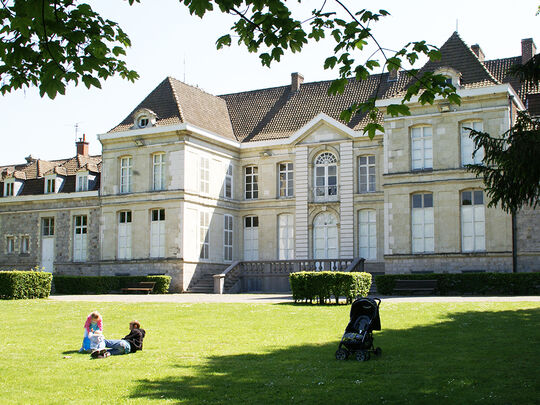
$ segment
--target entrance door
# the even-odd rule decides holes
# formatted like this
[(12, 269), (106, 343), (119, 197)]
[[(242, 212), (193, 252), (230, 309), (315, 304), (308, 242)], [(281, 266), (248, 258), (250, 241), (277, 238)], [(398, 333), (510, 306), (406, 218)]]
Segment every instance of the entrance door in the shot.
[(54, 260), (55, 256), (54, 251), (54, 218), (42, 218), (42, 228), (41, 233), (42, 237), (41, 242), (41, 261), (40, 266), (45, 269), (45, 271), (52, 273), (54, 272)]
[(315, 219), (313, 223), (313, 235), (314, 255), (314, 259), (336, 259), (339, 257), (338, 242), (338, 231), (336, 218), (331, 213), (320, 213)]
[(249, 216), (244, 218), (244, 260), (249, 261), (253, 261), (258, 260), (258, 216)]

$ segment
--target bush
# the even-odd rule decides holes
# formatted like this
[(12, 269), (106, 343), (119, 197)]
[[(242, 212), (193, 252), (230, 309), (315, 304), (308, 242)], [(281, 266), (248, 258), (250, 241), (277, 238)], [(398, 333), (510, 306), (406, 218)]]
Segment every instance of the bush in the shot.
[(434, 279), (438, 280), (438, 284), (435, 294), (444, 295), (456, 295), (464, 294), (487, 295), (538, 295), (540, 291), (538, 286), (540, 286), (540, 273), (459, 273), (455, 274), (445, 273), (434, 273), (432, 274), (404, 274), (380, 275), (375, 277), (375, 281), (378, 293), (382, 295), (392, 295), (394, 287), (395, 280), (400, 279), (406, 280), (423, 279)]
[(337, 272), (325, 271), (321, 272), (299, 272), (291, 273), (289, 277), (294, 302), (303, 301), (313, 302), (315, 299), (319, 304), (323, 304), (330, 300), (332, 295), (335, 297), (336, 303), (339, 303), (339, 297), (344, 296), (347, 298), (347, 302), (352, 302), (352, 300), (359, 296), (367, 296), (371, 285), (371, 274), (367, 273), (351, 272)]
[(152, 294), (164, 294), (168, 293), (171, 280), (171, 276), (165, 276), (161, 275), (157, 276), (72, 276), (54, 275), (54, 281), (55, 291), (59, 294), (87, 294), (91, 293), (98, 294), (107, 294), (115, 291), (119, 291), (128, 285), (139, 282), (156, 282)]
[(14, 270), (12, 271), (0, 271), (0, 299), (16, 299), (39, 298), (46, 298), (49, 296), (51, 289), (52, 273), (33, 271), (20, 271)]

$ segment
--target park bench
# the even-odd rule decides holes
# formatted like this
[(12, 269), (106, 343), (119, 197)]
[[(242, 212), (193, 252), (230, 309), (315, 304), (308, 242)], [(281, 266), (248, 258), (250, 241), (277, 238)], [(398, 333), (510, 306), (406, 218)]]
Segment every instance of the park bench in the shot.
[(155, 286), (155, 282), (138, 282), (136, 283), (132, 283), (121, 289), (122, 293), (129, 293), (131, 292), (136, 293), (141, 292), (139, 293), (144, 293), (150, 294)]
[(437, 280), (433, 279), (427, 280), (395, 280), (395, 283), (393, 291), (395, 293), (400, 292), (407, 293), (411, 293), (418, 292), (430, 294), (434, 292), (437, 287)]

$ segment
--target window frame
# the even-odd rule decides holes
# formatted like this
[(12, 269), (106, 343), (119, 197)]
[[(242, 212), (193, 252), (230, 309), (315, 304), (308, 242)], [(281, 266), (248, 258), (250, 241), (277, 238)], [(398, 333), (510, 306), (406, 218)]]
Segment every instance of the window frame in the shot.
[(278, 198), (289, 198), (294, 197), (294, 166), (293, 162), (281, 162), (277, 164), (278, 174)]
[[(295, 260), (295, 238), (294, 234), (295, 228), (295, 219), (293, 214), (289, 213), (283, 213), (278, 215), (278, 219), (277, 223), (278, 229), (277, 235), (278, 255), (278, 260)], [(282, 241), (286, 241), (287, 247), (284, 249), (282, 249)], [(286, 226), (282, 226), (282, 219), (286, 218)], [(283, 235), (282, 231), (283, 229), (287, 230), (287, 235)], [(289, 246), (290, 242), (292, 242), (292, 246)]]
[[(244, 182), (245, 190), (244, 196), (246, 200), (254, 200), (258, 199), (258, 177), (259, 175), (258, 166), (254, 165), (244, 166)], [(249, 169), (252, 173), (247, 173)], [(250, 189), (248, 192), (248, 184)]]
[[(481, 164), (484, 157), (484, 149), (482, 148), (478, 151), (474, 157), (474, 159), (472, 155), (475, 149), (473, 140), (470, 136), (470, 130), (465, 130), (465, 127), (470, 127), (474, 130), (481, 132), (483, 132), (483, 120), (479, 119), (469, 119), (459, 123), (459, 132), (460, 154), (460, 167), (464, 167), (468, 164)], [(480, 129), (475, 128), (476, 124), (480, 124)], [(464, 153), (469, 151), (464, 149), (466, 147), (470, 149), (470, 153)], [(465, 161), (464, 157), (467, 157), (468, 161)]]
[[(433, 125), (417, 125), (410, 128), (411, 159), (411, 171), (432, 170), (433, 168)], [(418, 150), (421, 155), (421, 159), (415, 159), (415, 151)], [(416, 130), (420, 130), (420, 136), (415, 138), (414, 134)], [(426, 140), (430, 140), (430, 148), (426, 148), (425, 145)], [(415, 167), (415, 161), (421, 161), (421, 167)], [(426, 151), (431, 150), (431, 157), (427, 157)], [(429, 128), (430, 134), (425, 136), (425, 131)], [(421, 148), (415, 148), (415, 145), (419, 144), (421, 143)], [(427, 161), (431, 161), (430, 166), (427, 165)]]
[[(364, 155), (358, 156), (358, 192), (362, 194), (376, 192), (377, 185), (376, 172), (376, 157), (373, 153), (373, 155)], [(366, 163), (362, 164), (361, 159), (366, 159)], [(365, 168), (366, 173), (362, 174), (362, 168)], [(373, 158), (373, 163), (370, 163), (370, 158)], [(362, 189), (363, 184), (365, 184), (365, 190)], [(373, 175), (373, 182), (370, 181)], [(373, 173), (369, 173), (372, 168)], [(365, 182), (362, 182), (363, 178), (365, 178)]]
[[(377, 210), (373, 208), (366, 208), (358, 211), (358, 255), (363, 258), (367, 261), (377, 261)], [(368, 216), (368, 221), (362, 221), (362, 216), (366, 212)], [(367, 238), (367, 246), (365, 249), (362, 245), (362, 240)], [(367, 234), (362, 233), (363, 226), (367, 226), (368, 230)], [(367, 249), (367, 255), (363, 255), (363, 253), (361, 253)], [(374, 237), (374, 246), (371, 245), (371, 242)], [(373, 214), (373, 220), (369, 217)], [(371, 254), (374, 249), (374, 256)]]
[[(117, 219), (118, 228), (117, 235), (117, 258), (120, 260), (128, 260), (132, 258), (132, 235), (131, 231), (132, 217), (133, 215), (131, 210), (127, 210), (123, 211), (119, 211)], [(121, 228), (126, 235), (121, 235)]]
[[(130, 156), (125, 156), (120, 158), (120, 194), (126, 194), (132, 192), (132, 178), (133, 158)], [(124, 165), (124, 163), (125, 162), (128, 164)]]
[[(160, 191), (165, 190), (165, 168), (166, 170), (165, 153), (163, 152), (159, 152), (152, 154), (152, 191)], [(159, 157), (159, 161), (155, 160)]]
[[(486, 251), (486, 241), (485, 196), (483, 190), (477, 189), (469, 189), (460, 191), (460, 213), (461, 219), (460, 223), (461, 243), (461, 249), (462, 253), (480, 252)], [(473, 221), (466, 221), (471, 224), (470, 228), (472, 231), (472, 236), (466, 235), (465, 231), (466, 225), (465, 221), (466, 211), (470, 211), (470, 215)], [(465, 244), (466, 246), (465, 237), (472, 237), (472, 249), (466, 249)], [(470, 204), (464, 204), (466, 193), (470, 193)], [(479, 232), (480, 228), (477, 225), (481, 223), (482, 232)], [(478, 201), (480, 195), (481, 202)], [(470, 210), (466, 209), (470, 206)], [(476, 218), (481, 217), (481, 220)]]
[[(83, 172), (78, 172), (76, 175), (76, 192), (84, 192), (89, 190), (89, 174), (88, 170)], [(81, 186), (81, 182), (83, 182), (82, 187)]]
[(198, 165), (199, 172), (198, 176), (199, 180), (199, 191), (201, 194), (210, 195), (210, 158), (206, 156), (199, 156), (199, 167)]
[(224, 239), (223, 243), (224, 247), (223, 253), (224, 261), (227, 262), (232, 262), (233, 258), (234, 238), (234, 220), (232, 215), (228, 214), (224, 214), (224, 233), (223, 235)]
[(210, 213), (206, 211), (199, 211), (199, 259), (204, 260), (209, 260), (210, 232), (209, 228), (210, 224)]
[[(416, 254), (435, 253), (435, 231), (434, 204), (433, 193), (429, 192), (419, 192), (411, 195), (411, 250), (412, 254)], [(422, 229), (421, 234), (416, 234), (414, 230), (421, 225)], [(414, 207), (418, 202), (416, 196), (420, 196), (420, 207)], [(418, 249), (418, 244), (421, 239), (422, 249)], [(426, 242), (431, 245), (431, 249), (426, 247)], [(420, 211), (422, 221), (414, 222), (421, 218), (420, 217)], [(428, 199), (427, 196), (431, 196)]]
[(11, 235), (6, 235), (6, 254), (12, 254), (16, 253), (15, 250), (15, 236)]
[(50, 176), (46, 176), (44, 180), (44, 194), (51, 194), (56, 193), (56, 177), (57, 176), (54, 175)]
[(234, 194), (233, 191), (233, 186), (234, 182), (233, 175), (234, 171), (232, 163), (228, 163), (226, 166), (224, 182), (223, 187), (223, 197), (228, 199), (232, 199)]
[(13, 179), (5, 179), (4, 182), (4, 188), (3, 193), (4, 191), (4, 197), (10, 197), (15, 195), (14, 190), (15, 190), (14, 186), (15, 184), (15, 180)]
[(30, 236), (28, 235), (21, 235), (20, 238), (20, 254), (29, 254), (30, 252)]
[[(314, 186), (314, 195), (317, 200), (337, 199), (339, 194), (338, 189), (339, 180), (338, 173), (338, 161), (337, 157), (333, 152), (325, 151), (316, 156), (314, 160), (314, 170), (313, 174)], [(323, 184), (317, 184), (319, 179), (323, 179)], [(331, 177), (336, 179), (333, 180), (334, 184), (330, 184)], [(335, 171), (335, 173), (330, 173), (332, 167)], [(318, 169), (322, 169), (322, 176), (320, 172)], [(331, 161), (327, 158), (331, 156), (332, 157)]]
[[(42, 216), (41, 221), (42, 226), (41, 235), (45, 237), (54, 236), (55, 232), (55, 218), (53, 217), (43, 217)], [(44, 231), (47, 230), (47, 232)]]
[[(166, 249), (166, 214), (164, 208), (156, 208), (150, 210), (150, 258), (161, 258), (165, 257)], [(154, 244), (156, 233), (158, 238), (158, 245)]]
[(73, 262), (86, 262), (88, 253), (88, 215), (84, 214), (79, 215), (73, 215)]

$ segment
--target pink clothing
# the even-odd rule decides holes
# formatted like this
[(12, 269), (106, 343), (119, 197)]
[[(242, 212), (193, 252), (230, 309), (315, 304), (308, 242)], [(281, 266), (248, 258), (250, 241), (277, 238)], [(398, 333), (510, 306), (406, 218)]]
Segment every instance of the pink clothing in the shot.
[[(86, 320), (84, 327), (87, 333), (91, 332), (90, 331), (90, 326), (92, 322), (92, 317), (93, 316), (89, 315)], [(102, 320), (100, 317), (97, 321), (97, 325), (100, 331), (103, 331), (103, 325)]]

